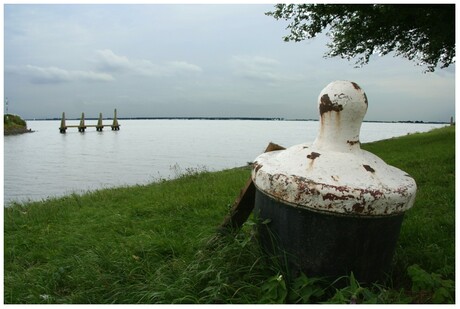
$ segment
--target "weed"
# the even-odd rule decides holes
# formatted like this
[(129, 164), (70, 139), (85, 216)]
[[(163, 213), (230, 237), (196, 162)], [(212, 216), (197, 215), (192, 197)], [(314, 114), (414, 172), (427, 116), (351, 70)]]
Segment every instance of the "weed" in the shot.
[(288, 300), (289, 303), (302, 303), (307, 304), (314, 303), (318, 301), (322, 298), (325, 293), (326, 289), (324, 288), (325, 280), (321, 278), (309, 278), (303, 273), (294, 280), (289, 291)]
[(418, 265), (414, 264), (407, 268), (408, 273), (412, 280), (412, 291), (415, 295), (415, 302), (420, 303), (433, 303), (437, 304), (444, 303), (454, 303), (454, 298), (455, 288), (453, 280), (445, 279), (444, 280), (440, 274), (433, 273), (429, 273), (424, 270)]
[(261, 301), (263, 303), (285, 303), (288, 293), (288, 292), (285, 280), (282, 274), (277, 274), (271, 277), (262, 285), (262, 289), (263, 295)]

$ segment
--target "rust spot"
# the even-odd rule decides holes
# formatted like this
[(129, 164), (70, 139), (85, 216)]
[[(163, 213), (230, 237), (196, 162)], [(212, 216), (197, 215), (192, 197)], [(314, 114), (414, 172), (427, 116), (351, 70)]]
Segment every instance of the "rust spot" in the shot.
[(321, 193), (314, 187), (314, 183), (305, 179), (305, 178), (297, 176), (292, 176), (293, 180), (297, 185), (297, 193), (295, 197), (295, 201), (300, 201), (304, 195), (318, 195)]
[(353, 211), (358, 213), (362, 213), (365, 207), (364, 206), (362, 203), (357, 203), (352, 206)]
[(384, 192), (383, 192), (379, 190), (361, 190), (361, 194), (359, 195), (364, 196), (362, 195), (367, 194), (371, 195), (374, 199), (378, 199), (383, 196), (384, 196)]
[(408, 194), (408, 188), (406, 187), (401, 187), (395, 190), (395, 191), (402, 196), (407, 196)]
[[(351, 83), (356, 90), (361, 90), (360, 86), (354, 82), (351, 82)], [(366, 95), (363, 91), (364, 98), (365, 100), (365, 104), (368, 105), (368, 100)]]
[(256, 164), (255, 168), (255, 172), (257, 173), (259, 169), (263, 167), (263, 165), (261, 164)]
[(307, 155), (307, 158), (313, 160), (320, 156), (320, 153), (314, 152), (310, 153), (312, 154)]
[(330, 111), (334, 111), (339, 112), (343, 110), (343, 106), (339, 104), (335, 103), (332, 103), (332, 102), (327, 94), (325, 94), (321, 97), (320, 102), (319, 108), (320, 112), (320, 116), (321, 115)]
[[(367, 194), (371, 195), (374, 199), (378, 199), (384, 195), (384, 192), (380, 191), (381, 190), (363, 189), (357, 189), (355, 190), (349, 187), (345, 186), (341, 186), (329, 185), (323, 184), (323, 189), (326, 188), (331, 188), (335, 190), (344, 194), (347, 193), (353, 193), (353, 191), (358, 191), (360, 196), (362, 197), (363, 195)], [(349, 197), (352, 198), (353, 196), (349, 194)]]
[(335, 189), (335, 190), (343, 193), (344, 192), (349, 192), (350, 190), (350, 188), (346, 186), (340, 186), (328, 185), (324, 185), (325, 187), (329, 187)]
[(338, 196), (334, 194), (330, 193), (329, 193), (322, 195), (323, 200), (347, 200), (351, 197), (349, 196)]
[(369, 212), (373, 212), (374, 210), (374, 208), (370, 205), (368, 205), (368, 210)]
[(353, 141), (347, 140), (347, 143), (351, 145), (352, 146), (356, 144), (359, 144), (361, 142), (359, 140)]
[(372, 173), (376, 172), (375, 171), (373, 168), (368, 165), (363, 165), (364, 168), (368, 171)]

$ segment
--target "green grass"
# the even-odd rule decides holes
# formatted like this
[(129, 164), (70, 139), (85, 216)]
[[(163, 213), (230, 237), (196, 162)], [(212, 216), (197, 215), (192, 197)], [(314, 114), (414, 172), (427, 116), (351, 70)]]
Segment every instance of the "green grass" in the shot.
[(428, 133), (418, 134), (367, 144), (361, 147), (383, 158), (387, 163), (403, 169), (416, 179), (418, 187), (416, 203), (406, 214), (395, 255), (391, 280), (384, 285), (362, 286), (350, 275), (347, 287), (337, 289), (328, 282), (303, 276), (292, 282), (284, 278), (277, 261), (261, 254), (254, 232), (252, 219), (247, 222), (239, 233), (210, 241), (250, 174), (250, 168), (233, 169), (215, 173), (188, 171), (179, 179), (126, 188), (109, 189), (40, 202), (14, 205), (4, 210), (4, 303), (287, 303), (313, 303), (317, 302), (340, 303), (445, 303), (454, 302), (455, 256), (455, 127), (445, 127)]
[(5, 128), (8, 127), (26, 127), (26, 122), (20, 117), (16, 115), (9, 114), (5, 114), (7, 115), (4, 115), (4, 124)]
[(27, 129), (27, 123), (19, 116), (17, 115), (8, 114), (4, 115), (4, 135), (8, 135), (24, 133), (29, 132)]
[[(367, 144), (363, 148), (372, 152), (383, 158), (387, 163), (398, 167), (409, 173), (416, 181), (418, 187), (416, 201), (414, 207), (406, 213), (398, 243), (395, 256), (395, 266), (393, 272), (393, 284), (399, 288), (409, 286), (410, 279), (407, 270), (409, 266), (416, 264), (431, 273), (439, 274), (448, 280), (455, 280), (455, 126), (450, 126), (428, 132), (409, 135), (402, 138)], [(419, 301), (426, 302), (433, 301), (432, 296), (419, 293), (416, 297)]]
[[(396, 256), (400, 267), (405, 268), (414, 263), (419, 264), (422, 268), (439, 273), (454, 279), (455, 245), (455, 139), (455, 130), (453, 126), (444, 128), (421, 134), (413, 134), (402, 138), (364, 145), (364, 149), (372, 152), (383, 158), (388, 164), (396, 166), (409, 173), (416, 181), (418, 188), (415, 206), (407, 212), (403, 224)], [(403, 273), (402, 269), (398, 270)]]

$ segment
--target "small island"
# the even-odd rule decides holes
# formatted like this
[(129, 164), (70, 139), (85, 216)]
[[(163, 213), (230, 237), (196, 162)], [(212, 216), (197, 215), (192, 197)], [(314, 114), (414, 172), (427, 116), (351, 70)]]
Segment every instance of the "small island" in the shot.
[(27, 129), (27, 122), (20, 117), (21, 116), (9, 114), (5, 114), (4, 117), (4, 135), (14, 135), (34, 132), (30, 129)]

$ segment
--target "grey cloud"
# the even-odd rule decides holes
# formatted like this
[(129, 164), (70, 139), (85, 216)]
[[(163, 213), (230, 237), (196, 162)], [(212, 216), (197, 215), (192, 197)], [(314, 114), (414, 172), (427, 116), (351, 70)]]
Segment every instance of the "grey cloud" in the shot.
[(109, 82), (115, 80), (110, 74), (91, 71), (72, 70), (68, 70), (56, 67), (42, 67), (30, 65), (20, 67), (9, 67), (6, 72), (24, 76), (29, 79), (30, 82), (38, 84), (49, 84), (66, 83), (79, 81), (90, 82)]
[(95, 60), (97, 68), (103, 71), (107, 71), (115, 73), (128, 73), (137, 75), (159, 77), (174, 76), (180, 74), (194, 74), (203, 72), (202, 68), (197, 65), (182, 61), (173, 61), (162, 64), (155, 64), (149, 60), (141, 59), (131, 59), (125, 56), (118, 55), (108, 49), (96, 51), (97, 56)]

